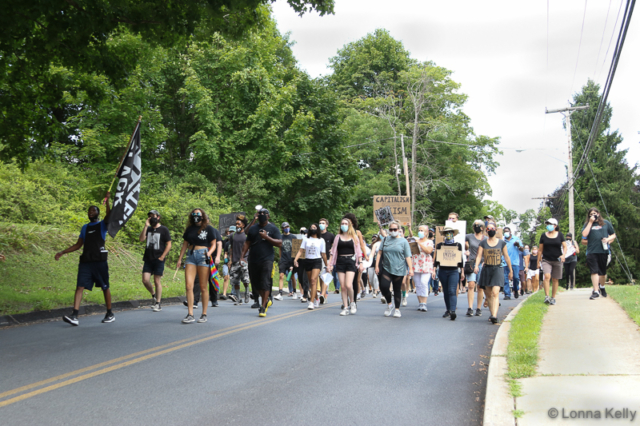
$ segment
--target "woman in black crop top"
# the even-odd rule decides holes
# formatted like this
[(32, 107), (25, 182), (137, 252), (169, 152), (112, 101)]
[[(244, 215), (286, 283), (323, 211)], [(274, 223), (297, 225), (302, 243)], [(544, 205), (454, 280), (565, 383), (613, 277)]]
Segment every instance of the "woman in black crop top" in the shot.
[(340, 238), (338, 244), (338, 248), (337, 252), (338, 256), (354, 256), (355, 254), (355, 249), (354, 244), (352, 239), (345, 241)]
[(531, 254), (529, 257), (529, 264), (527, 272), (527, 287), (529, 291), (534, 293), (539, 290), (539, 261), (538, 246), (533, 246), (532, 249)]

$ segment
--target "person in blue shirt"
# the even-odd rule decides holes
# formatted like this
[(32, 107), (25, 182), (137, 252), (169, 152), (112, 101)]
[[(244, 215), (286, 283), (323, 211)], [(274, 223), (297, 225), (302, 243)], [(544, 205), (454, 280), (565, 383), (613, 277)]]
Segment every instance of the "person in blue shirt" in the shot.
[[(519, 249), (522, 244), (520, 239), (512, 234), (510, 227), (504, 227), (503, 232), (504, 240), (507, 245), (507, 250), (514, 271), (518, 271), (513, 273), (513, 283), (514, 297), (519, 299), (519, 278), (520, 254)], [(504, 293), (505, 295), (504, 300), (511, 300), (511, 290), (509, 284), (508, 270), (505, 267), (504, 278), (505, 282), (504, 287)], [(503, 257), (503, 266), (506, 266), (506, 262)]]
[(74, 300), (74, 307), (71, 316), (63, 316), (64, 321), (74, 326), (79, 326), (78, 315), (84, 289), (92, 291), (94, 284), (101, 287), (104, 296), (107, 312), (102, 322), (107, 323), (115, 321), (115, 317), (111, 310), (111, 295), (109, 285), (109, 275), (107, 259), (108, 252), (105, 248), (105, 241), (108, 227), (110, 212), (109, 200), (110, 196), (109, 191), (105, 199), (106, 213), (104, 220), (99, 221), (100, 211), (99, 206), (90, 206), (88, 210), (89, 223), (83, 225), (77, 242), (73, 245), (55, 255), (55, 260), (58, 261), (62, 255), (76, 251), (84, 246), (80, 259), (77, 278), (77, 283)]

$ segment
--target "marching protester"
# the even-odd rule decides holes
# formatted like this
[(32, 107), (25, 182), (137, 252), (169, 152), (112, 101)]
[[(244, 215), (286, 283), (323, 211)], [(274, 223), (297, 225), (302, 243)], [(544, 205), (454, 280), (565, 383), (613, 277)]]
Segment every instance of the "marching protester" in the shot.
[(531, 253), (529, 245), (525, 245), (522, 249), (521, 253), (520, 278), (521, 295), (530, 294), (529, 290), (528, 275), (528, 271), (530, 263), (530, 259)]
[[(413, 276), (413, 267), (410, 247), (408, 241), (400, 236), (400, 224), (396, 221), (392, 221), (389, 226), (389, 236), (384, 237), (378, 250), (379, 254), (376, 260), (376, 273), (379, 277), (380, 289), (385, 299), (389, 304), (383, 315), (387, 317), (392, 315), (397, 318), (401, 317), (400, 307), (401, 301), (401, 289), (403, 281), (405, 275)], [(393, 302), (390, 289), (392, 285), (393, 289)]]
[(340, 232), (334, 239), (327, 269), (330, 273), (334, 269), (343, 284), (341, 294), (343, 303), (343, 307), (340, 313), (341, 316), (346, 316), (357, 313), (357, 307), (355, 301), (355, 295), (353, 287), (354, 278), (358, 270), (361, 253), (360, 243), (355, 230), (351, 221), (345, 218), (341, 220)]
[[(464, 277), (463, 265), (462, 256), (460, 256), (460, 262), (455, 266), (445, 266), (441, 265), (441, 261), (436, 257), (435, 263), (439, 268), (438, 275), (443, 288), (443, 292), (446, 308), (443, 318), (449, 317), (452, 321), (457, 318), (456, 310), (457, 306), (457, 288), (461, 275)], [(454, 237), (460, 232), (448, 226), (441, 230), (441, 233), (444, 237), (444, 242), (436, 244), (436, 250), (440, 249), (444, 246), (453, 246), (457, 247), (458, 251), (462, 252), (462, 245), (455, 242)]]
[(76, 251), (83, 248), (79, 263), (73, 311), (69, 316), (63, 316), (64, 321), (74, 326), (79, 326), (78, 315), (84, 289), (91, 291), (95, 285), (102, 289), (107, 311), (101, 323), (110, 323), (116, 320), (111, 308), (111, 295), (109, 283), (108, 252), (105, 247), (105, 242), (111, 210), (109, 204), (110, 193), (108, 192), (105, 199), (106, 213), (105, 218), (101, 221), (99, 220), (100, 210), (98, 206), (90, 206), (88, 210), (89, 223), (82, 226), (80, 234), (76, 243), (60, 252), (56, 253), (54, 260), (58, 261), (62, 255)]
[(227, 300), (227, 291), (229, 287), (230, 279), (230, 268), (229, 270), (230, 262), (230, 256), (229, 251), (231, 243), (231, 239), (235, 230), (235, 226), (229, 226), (225, 231), (225, 235), (222, 241), (223, 258), (222, 262), (223, 288), (222, 294), (218, 296), (220, 300)]
[[(499, 294), (501, 286), (505, 285), (503, 259), (505, 260), (508, 267), (508, 278), (511, 279), (513, 275), (512, 265), (508, 253), (506, 241), (496, 238), (497, 229), (495, 223), (491, 221), (487, 221), (486, 229), (488, 238), (480, 242), (475, 262), (474, 273), (480, 275), (478, 282), (480, 288), (482, 288), (487, 299), (490, 312), (489, 321), (495, 324), (498, 322)], [(485, 263), (480, 274), (479, 266), (481, 262)]]
[(323, 261), (327, 264), (325, 241), (320, 236), (320, 231), (317, 225), (313, 224), (309, 229), (308, 237), (302, 243), (299, 251), (294, 260), (294, 265), (298, 268), (298, 261), (303, 252), (305, 255), (305, 268), (309, 282), (309, 296), (308, 309), (311, 310), (319, 306), (319, 301), (317, 289), (317, 284)]
[[(152, 309), (155, 313), (161, 311), (161, 300), (162, 290), (161, 279), (163, 275), (166, 257), (171, 248), (171, 237), (168, 228), (160, 224), (160, 214), (155, 210), (151, 210), (139, 237), (140, 242), (147, 241), (143, 257), (144, 264), (142, 274), (142, 282), (146, 289), (151, 293), (153, 301)], [(154, 277), (155, 292), (150, 282), (151, 275), (155, 276)]]
[[(466, 291), (465, 283), (465, 279), (466, 278), (461, 275), (460, 274), (459, 280), (456, 291), (456, 296), (460, 293), (464, 294)], [(459, 216), (458, 213), (454, 212), (450, 212), (448, 216), (448, 221), (455, 223), (459, 220)]]
[[(320, 236), (325, 242), (326, 253), (330, 256), (331, 251), (333, 242), (335, 239), (335, 235), (328, 231), (329, 222), (326, 218), (321, 218), (319, 222)], [(321, 285), (320, 304), (326, 303), (328, 296), (327, 290), (328, 286), (324, 281), (325, 280), (321, 280)], [(331, 260), (329, 257), (328, 259), (329, 263)], [(329, 266), (326, 263), (325, 266)]]
[(368, 280), (373, 290), (372, 293), (373, 298), (377, 298), (378, 294), (380, 293), (378, 276), (375, 272), (375, 264), (380, 244), (380, 235), (376, 234), (372, 236), (371, 243), (371, 251), (369, 255), (369, 263), (370, 265), (367, 272), (369, 276)]
[(176, 269), (180, 268), (185, 252), (187, 252), (187, 257), (185, 261), (185, 280), (188, 314), (181, 322), (187, 324), (196, 322), (193, 315), (194, 297), (193, 291), (195, 278), (197, 275), (202, 297), (202, 313), (197, 323), (207, 322), (207, 311), (209, 299), (209, 277), (210, 271), (209, 260), (215, 256), (215, 264), (219, 264), (222, 247), (222, 240), (218, 231), (210, 224), (209, 219), (204, 210), (196, 208), (189, 214), (187, 227), (183, 235), (183, 242)]
[(605, 283), (610, 252), (610, 244), (615, 240), (616, 236), (612, 224), (608, 221), (603, 219), (598, 209), (593, 207), (588, 210), (587, 217), (582, 232), (582, 243), (587, 245), (586, 257), (587, 265), (590, 271), (593, 290), (591, 297), (592, 300), (601, 296), (606, 297)]
[(248, 268), (250, 280), (252, 284), (252, 288), (257, 292), (262, 302), (259, 306), (259, 317), (266, 317), (267, 311), (272, 303), (269, 297), (271, 292), (272, 282), (271, 276), (273, 270), (274, 252), (273, 247), (282, 248), (282, 237), (280, 231), (276, 226), (269, 222), (269, 211), (263, 208), (256, 213), (259, 224), (249, 228), (240, 258), (242, 259), (249, 251), (248, 264)]
[(414, 279), (416, 290), (416, 294), (419, 302), (418, 311), (427, 312), (427, 303), (430, 285), (430, 281), (433, 273), (433, 259), (432, 254), (434, 247), (433, 241), (428, 238), (428, 227), (425, 225), (420, 225), (418, 235), (416, 242), (418, 244), (419, 254), (413, 254), (412, 259), (414, 267)]
[[(438, 277), (438, 273), (436, 265), (434, 264), (433, 268), (433, 272), (437, 272), (435, 274), (435, 279), (432, 272), (432, 274), (431, 285), (434, 296), (438, 296), (440, 287), (440, 282)], [(432, 243), (435, 248), (435, 228), (429, 228), (428, 238)]]
[[(305, 259), (298, 259), (298, 266), (294, 265), (294, 274), (296, 274), (298, 278), (298, 281), (301, 293), (301, 303), (307, 303), (308, 299), (309, 287), (309, 283), (308, 278), (305, 267)], [(301, 234), (303, 242), (307, 237), (308, 231), (306, 227), (301, 227), (299, 233)]]
[(573, 235), (571, 233), (567, 233), (565, 237), (566, 244), (567, 250), (564, 254), (565, 256), (564, 268), (566, 272), (566, 284), (565, 288), (568, 290), (573, 290), (575, 287), (575, 271), (577, 264), (577, 255), (580, 251), (577, 242), (573, 239)]
[[(476, 258), (478, 253), (478, 249), (481, 242), (486, 239), (484, 232), (484, 222), (479, 219), (474, 221), (472, 226), (474, 233), (467, 234), (465, 237), (465, 247), (467, 251), (467, 261), (465, 264), (465, 273), (468, 285), (468, 294), (467, 292), (468, 305), (467, 316), (472, 316), (474, 313), (473, 309), (475, 289), (477, 281), (482, 269), (482, 261), (479, 265), (478, 275), (475, 273), (474, 268)], [(475, 312), (476, 317), (482, 315), (481, 307), (484, 299), (484, 290), (478, 287), (477, 292), (477, 304)]]
[(527, 286), (529, 294), (536, 293), (539, 289), (539, 277), (540, 273), (539, 268), (538, 246), (534, 245), (531, 250), (531, 253), (529, 257), (527, 273)]
[[(506, 226), (503, 229), (504, 240), (507, 245), (507, 248), (510, 260), (514, 270), (512, 281), (513, 283), (513, 293), (515, 298), (519, 299), (519, 278), (520, 258), (519, 249), (522, 244), (519, 238), (512, 234), (510, 227)], [(504, 300), (511, 300), (511, 289), (509, 283), (508, 271), (505, 268), (504, 275), (505, 284), (504, 287)]]
[[(249, 275), (247, 254), (242, 255), (247, 236), (245, 230), (248, 221), (245, 215), (240, 214), (236, 216), (236, 222), (235, 231), (230, 240), (229, 252), (230, 256), (230, 268), (229, 272), (232, 291), (230, 298), (234, 303), (234, 305), (240, 305), (244, 302), (245, 304), (249, 302), (249, 295), (250, 291), (249, 286), (251, 281)], [(244, 298), (239, 288), (242, 282), (244, 289)]]
[[(408, 276), (408, 265), (406, 265), (405, 270), (405, 274), (402, 282), (401, 291), (401, 306), (406, 307), (408, 303), (407, 297), (407, 293), (410, 288), (410, 281), (411, 277)], [(400, 238), (407, 240), (409, 242), (405, 235), (406, 230), (404, 226), (400, 226)], [(411, 230), (409, 227), (409, 232), (411, 235)]]
[[(544, 274), (544, 284), (545, 298), (544, 302), (550, 305), (555, 305), (556, 301), (555, 298), (557, 291), (559, 281), (562, 277), (562, 270), (565, 259), (564, 254), (567, 250), (564, 235), (559, 231), (557, 219), (551, 218), (545, 221), (546, 232), (541, 235), (539, 242), (539, 250), (542, 254), (542, 258), (540, 266)], [(549, 292), (550, 280), (553, 280), (553, 285), (551, 297), (549, 297)]]
[[(346, 213), (343, 215), (343, 219), (348, 219), (351, 223), (356, 233), (358, 241), (360, 245), (361, 251), (365, 261), (369, 259), (366, 251), (362, 251), (362, 248), (366, 246), (362, 234), (358, 228), (358, 222), (356, 216), (352, 213)], [(354, 293), (356, 296), (356, 300), (350, 300), (357, 303), (357, 297), (359, 294), (359, 283), (358, 274), (356, 274), (352, 285)], [(362, 265), (361, 263), (359, 267), (359, 272), (361, 272)], [(345, 284), (341, 282), (341, 286)]]
[[(290, 232), (290, 226), (288, 222), (284, 222), (281, 224), (282, 234), (282, 246), (279, 251), (280, 252), (279, 265), (279, 293), (273, 298), (276, 300), (283, 300), (283, 289), (284, 281), (288, 273), (293, 270), (292, 247), (292, 240), (296, 239)], [(293, 288), (295, 292), (295, 277), (291, 277), (294, 282)]]

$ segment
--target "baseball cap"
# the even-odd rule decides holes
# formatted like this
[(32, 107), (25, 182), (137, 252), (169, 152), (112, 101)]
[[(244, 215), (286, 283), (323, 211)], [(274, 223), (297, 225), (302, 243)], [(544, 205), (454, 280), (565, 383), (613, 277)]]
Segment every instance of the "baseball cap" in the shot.
[(546, 221), (545, 220), (545, 224), (551, 224), (556, 226), (558, 225), (558, 221), (554, 218), (551, 218)]
[(159, 216), (160, 216), (159, 212), (157, 210), (153, 209), (154, 210), (151, 210), (147, 213), (149, 214), (153, 214)]
[(283, 222), (281, 225), (282, 228), (289, 227), (290, 227), (289, 223), (287, 222)]
[(510, 227), (506, 226), (503, 228), (503, 231), (506, 231), (504, 232), (508, 231), (510, 232), (511, 231)]
[(301, 233), (303, 231), (306, 232), (308, 231), (306, 227), (301, 227), (300, 230)]
[(487, 215), (483, 217), (485, 218), (483, 219), (490, 219), (495, 220), (495, 218), (491, 215)]
[(270, 214), (268, 209), (264, 208), (263, 208), (257, 213), (261, 214), (265, 214), (269, 215)]

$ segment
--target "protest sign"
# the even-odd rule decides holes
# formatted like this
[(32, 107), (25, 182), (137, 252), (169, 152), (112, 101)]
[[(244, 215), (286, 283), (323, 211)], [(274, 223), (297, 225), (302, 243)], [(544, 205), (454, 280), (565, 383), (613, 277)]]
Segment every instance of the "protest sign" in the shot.
[(385, 207), (389, 207), (390, 213), (392, 217), (403, 225), (409, 225), (411, 221), (411, 216), (410, 197), (406, 196), (398, 196), (376, 195), (372, 198), (374, 198), (373, 208), (374, 212), (374, 222), (379, 222), (375, 212)]

